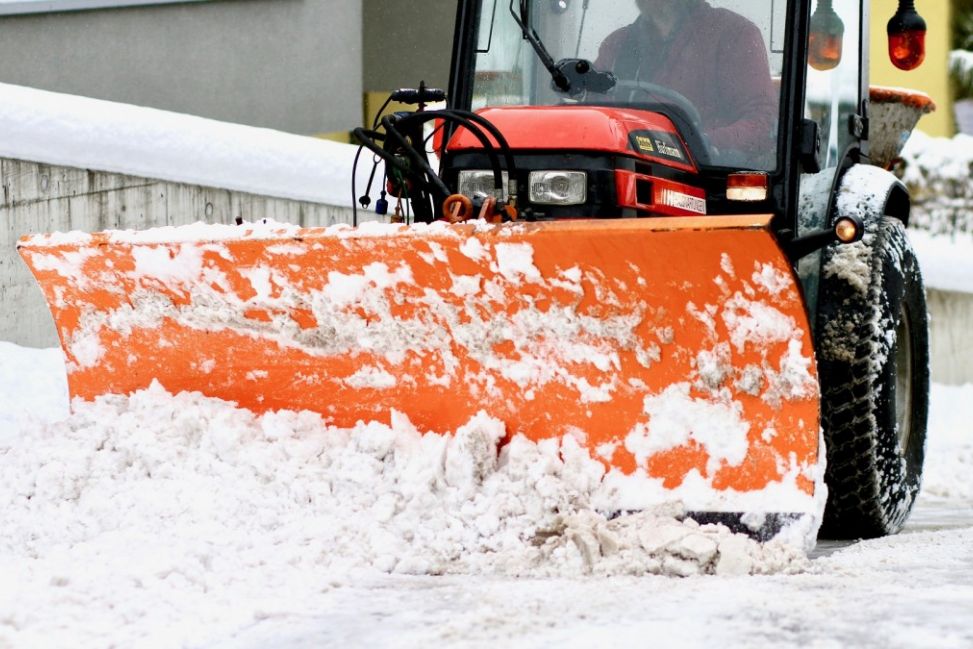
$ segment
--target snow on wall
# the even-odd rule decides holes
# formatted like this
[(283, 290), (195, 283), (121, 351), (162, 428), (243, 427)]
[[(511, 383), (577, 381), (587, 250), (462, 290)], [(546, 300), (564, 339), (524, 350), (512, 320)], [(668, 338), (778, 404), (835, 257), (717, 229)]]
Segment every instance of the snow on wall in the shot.
[[(240, 191), (255, 194), (343, 206), (351, 206), (351, 168), (357, 150), (355, 146), (159, 110), (0, 83), (0, 156), (18, 159)], [(364, 156), (358, 178), (361, 188), (367, 183), (371, 157)]]
[(973, 136), (960, 134), (951, 139), (931, 137), (919, 131), (915, 131), (902, 152), (902, 179), (909, 188), (913, 204), (913, 211), (910, 223), (911, 227), (942, 235), (973, 235)]
[(951, 139), (931, 137), (917, 130), (905, 146), (902, 155), (901, 175), (912, 196), (912, 212), (910, 220), (910, 237), (918, 256), (927, 287), (950, 292), (973, 293), (973, 136), (961, 134)]

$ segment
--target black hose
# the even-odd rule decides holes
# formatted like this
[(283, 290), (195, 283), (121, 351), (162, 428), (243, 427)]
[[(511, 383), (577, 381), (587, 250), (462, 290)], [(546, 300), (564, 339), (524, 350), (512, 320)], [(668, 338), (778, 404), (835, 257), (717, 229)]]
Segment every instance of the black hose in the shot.
[[(433, 169), (424, 155), (426, 139), (422, 141), (421, 150), (403, 132), (414, 132), (422, 124), (439, 119), (468, 130), (481, 145), (489, 159), (494, 178), (494, 186), (500, 192), (504, 191), (503, 174), (505, 166), (511, 180), (511, 188), (516, 188), (516, 169), (511, 147), (501, 131), (487, 119), (473, 112), (455, 109), (441, 110), (383, 117), (380, 121), (384, 133), (374, 129), (355, 128), (353, 132), (362, 145), (370, 150), (401, 176), (416, 181), (421, 189), (413, 198), (417, 200), (429, 191), (434, 201), (433, 206), (444, 201), (452, 193), (438, 173)], [(388, 148), (394, 148), (401, 153), (392, 153)]]
[(418, 153), (413, 145), (395, 127), (395, 123), (391, 117), (385, 117), (381, 121), (387, 136), (391, 137), (403, 150), (412, 163), (422, 171), (424, 175), (419, 177), (420, 183), (424, 177), (428, 177), (428, 182), (424, 183), (433, 186), (441, 192), (441, 200), (445, 200), (451, 193), (449, 189), (438, 175), (431, 167), (421, 154)]
[(503, 190), (502, 168), (494, 146), (485, 133), (472, 121), (455, 114), (451, 111), (437, 111), (433, 113), (417, 113), (400, 119), (401, 123), (414, 121), (425, 122), (440, 119), (457, 123), (466, 128), (478, 139), (483, 146), (490, 160), (495, 182), (495, 189)]
[(356, 188), (357, 169), (361, 153), (365, 147), (363, 145), (358, 148), (353, 164), (351, 188), (352, 194), (353, 218), (353, 226), (357, 226), (358, 222), (358, 198)]
[(475, 122), (483, 127), (496, 139), (505, 158), (508, 172), (512, 175), (516, 169), (511, 148), (505, 137), (499, 129), (490, 121), (476, 113), (459, 109), (451, 109), (443, 111), (463, 117)]
[(516, 175), (516, 168), (510, 146), (506, 139), (496, 126), (478, 114), (467, 111), (451, 109), (446, 109), (440, 111), (409, 115), (401, 120), (417, 119), (423, 122), (435, 119), (441, 119), (457, 123), (468, 130), (478, 139), (490, 159), (495, 178), (495, 185), (496, 189), (502, 189), (502, 170), (496, 152), (497, 148), (481, 130), (481, 126), (489, 132), (497, 142), (503, 154), (509, 176), (514, 179)]

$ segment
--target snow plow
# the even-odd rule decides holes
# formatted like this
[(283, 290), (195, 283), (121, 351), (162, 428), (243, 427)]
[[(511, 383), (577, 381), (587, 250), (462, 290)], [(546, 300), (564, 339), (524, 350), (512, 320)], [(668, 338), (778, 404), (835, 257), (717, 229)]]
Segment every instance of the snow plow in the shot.
[[(396, 97), (419, 105), (417, 112), (392, 114), (355, 134), (384, 164), (383, 188), (406, 223), (311, 229), (264, 223), (141, 232), (34, 236), (19, 245), (47, 298), (67, 357), (71, 396), (90, 400), (107, 393), (131, 393), (158, 381), (170, 392), (197, 391), (258, 411), (308, 408), (339, 427), (404, 413), (420, 431), (453, 431), (481, 411), (506, 422), (507, 432), (537, 441), (569, 437), (606, 466), (605, 481), (616, 488), (612, 511), (634, 510), (677, 500), (700, 522), (722, 522), (765, 539), (795, 525), (807, 532), (819, 526), (828, 482), (825, 530), (833, 536), (873, 536), (897, 531), (912, 507), (921, 473), (928, 381), (922, 280), (906, 237), (909, 195), (894, 175), (870, 163), (867, 90), (859, 46), (841, 49), (841, 32), (861, 33), (862, 4), (797, 0), (724, 0), (720, 2), (467, 0), (459, 4), (449, 105), (443, 110), (423, 110), (441, 93), (422, 87)], [(712, 45), (731, 32), (740, 43), (723, 51)]]

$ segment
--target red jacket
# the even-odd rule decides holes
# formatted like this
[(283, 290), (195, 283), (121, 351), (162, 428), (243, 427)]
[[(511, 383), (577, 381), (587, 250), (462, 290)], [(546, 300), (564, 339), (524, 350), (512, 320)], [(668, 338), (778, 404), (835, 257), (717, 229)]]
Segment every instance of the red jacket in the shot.
[(747, 19), (731, 11), (701, 2), (682, 18), (666, 43), (643, 18), (610, 34), (602, 44), (595, 65), (596, 69), (613, 71), (623, 80), (640, 80), (665, 86), (682, 94), (694, 104), (700, 113), (704, 130), (711, 144), (724, 153), (732, 150), (743, 152), (747, 159), (755, 159), (759, 153), (773, 151), (779, 107), (779, 94), (771, 79), (765, 43), (759, 28)]

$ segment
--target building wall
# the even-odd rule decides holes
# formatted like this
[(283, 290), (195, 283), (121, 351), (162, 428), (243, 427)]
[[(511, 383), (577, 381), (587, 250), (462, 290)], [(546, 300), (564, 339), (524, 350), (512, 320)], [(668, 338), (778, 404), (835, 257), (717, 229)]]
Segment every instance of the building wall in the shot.
[(0, 17), (0, 81), (4, 82), (187, 113), (227, 121), (305, 134), (347, 130), (361, 122), (362, 68), (361, 2), (342, 0), (218, 0), (220, 1)]
[(945, 137), (955, 134), (951, 95), (948, 76), (948, 57), (950, 49), (951, 17), (951, 3), (947, 0), (921, 0), (916, 3), (916, 8), (926, 21), (928, 30), (926, 41), (927, 50), (925, 62), (916, 70), (909, 72), (898, 70), (889, 62), (886, 27), (889, 19), (894, 15), (898, 5), (898, 0), (871, 0), (871, 14), (870, 71), (872, 84), (917, 89), (930, 95), (937, 104), (937, 111), (922, 118), (917, 128), (930, 135)]
[(434, 87), (448, 87), (453, 35), (457, 3), (453, 0), (363, 0), (364, 86), (366, 91), (389, 91), (402, 87), (416, 87), (421, 80)]

